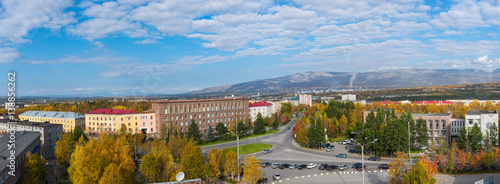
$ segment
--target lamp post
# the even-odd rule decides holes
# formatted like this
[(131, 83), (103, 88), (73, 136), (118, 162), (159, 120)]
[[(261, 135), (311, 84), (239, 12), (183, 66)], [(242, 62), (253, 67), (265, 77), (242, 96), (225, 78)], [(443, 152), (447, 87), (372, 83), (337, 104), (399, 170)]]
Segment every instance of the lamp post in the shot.
[(240, 179), (240, 174), (239, 170), (240, 168), (239, 153), (239, 141), (238, 130), (239, 132), (238, 127), (238, 122), (237, 124), (235, 120), (236, 127), (236, 131), (237, 147), (237, 160), (238, 168), (237, 166), (238, 178), (238, 182)]
[[(362, 167), (361, 165), (362, 169), (362, 178), (363, 184), (365, 183), (365, 179), (364, 174), (365, 173), (364, 166), (365, 166), (364, 163), (364, 146), (366, 146), (366, 144), (362, 145), (360, 143), (360, 145), (362, 149)], [(370, 143), (373, 143), (378, 140), (376, 138), (375, 140)], [(367, 139), (365, 136), (365, 140)]]
[(409, 154), (410, 163), (412, 163), (411, 157), (410, 154), (411, 150), (411, 146), (410, 131), (410, 121), (406, 121), (408, 122), (408, 130), (409, 144), (409, 151), (408, 156)]

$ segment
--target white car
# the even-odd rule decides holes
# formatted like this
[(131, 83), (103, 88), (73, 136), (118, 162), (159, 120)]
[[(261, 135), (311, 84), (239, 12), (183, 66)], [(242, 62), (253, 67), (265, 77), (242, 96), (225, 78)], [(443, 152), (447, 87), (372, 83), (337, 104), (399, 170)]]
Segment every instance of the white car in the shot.
[(307, 165), (307, 168), (310, 169), (316, 167), (316, 164), (315, 163), (311, 163)]
[(264, 154), (272, 152), (272, 150), (271, 149), (267, 149), (263, 151)]

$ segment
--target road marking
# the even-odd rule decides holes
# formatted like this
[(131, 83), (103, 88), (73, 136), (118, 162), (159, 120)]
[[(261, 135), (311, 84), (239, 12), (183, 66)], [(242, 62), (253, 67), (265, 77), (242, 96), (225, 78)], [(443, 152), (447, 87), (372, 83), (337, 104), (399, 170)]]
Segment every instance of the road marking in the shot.
[(321, 173), (319, 174), (322, 176), (325, 174)]
[(303, 178), (306, 176), (301, 176)]
[(371, 173), (371, 171), (368, 171), (368, 173)]
[(307, 175), (307, 177), (310, 177), (312, 175)]
[(380, 172), (383, 172), (383, 170), (380, 170)]
[(351, 171), (351, 175), (353, 172), (355, 171)]
[(317, 174), (314, 174), (314, 176), (317, 176)]
[(290, 178), (286, 178), (287, 182), (289, 179)]
[(295, 176), (296, 179), (298, 179), (298, 176)]
[(282, 181), (283, 180), (279, 180), (280, 184)]
[(375, 173), (378, 171), (373, 171)]

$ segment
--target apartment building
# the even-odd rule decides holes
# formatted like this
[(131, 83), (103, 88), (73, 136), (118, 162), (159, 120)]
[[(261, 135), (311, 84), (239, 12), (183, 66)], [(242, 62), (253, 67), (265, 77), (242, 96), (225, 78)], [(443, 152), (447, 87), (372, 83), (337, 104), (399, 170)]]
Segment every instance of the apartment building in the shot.
[(159, 130), (160, 130), (159, 126), (156, 125), (156, 116), (154, 110), (150, 109), (152, 110), (142, 111), (144, 112), (139, 113), (140, 119), (139, 123), (140, 129), (141, 130), (145, 133), (146, 133), (148, 137), (152, 137), (159, 134)]
[(239, 120), (243, 120), (249, 116), (248, 98), (233, 98), (209, 99), (183, 100), (168, 100), (152, 101), (152, 109), (156, 115), (157, 128), (158, 130), (161, 123), (166, 123), (169, 127), (170, 123), (182, 133), (186, 133), (191, 120), (194, 120), (198, 125), (200, 131), (207, 132), (210, 124), (214, 128), (219, 121), (228, 127), (230, 122), (235, 122)]
[(14, 129), (15, 131), (38, 132), (40, 133), (41, 148), (41, 155), (47, 160), (55, 158), (55, 149), (56, 143), (59, 139), (59, 135), (61, 134), (63, 129), (61, 124), (53, 124), (46, 122), (45, 123), (26, 121), (15, 121), (11, 123), (13, 121), (5, 120), (0, 120), (0, 130), (7, 130)]
[(139, 131), (140, 114), (133, 110), (111, 109), (97, 109), (85, 114), (86, 124), (87, 130), (87, 134), (92, 135), (98, 135), (102, 133), (116, 133), (120, 131), (122, 124), (127, 127), (127, 132), (134, 133), (138, 133)]
[(271, 116), (273, 112), (273, 104), (265, 101), (259, 101), (261, 102), (250, 103), (249, 106), (249, 112), (251, 121), (255, 121), (257, 118), (258, 113), (260, 113), (264, 119), (264, 117), (270, 117), (272, 117)]
[(308, 105), (308, 106), (312, 106), (312, 95), (304, 94), (300, 94), (299, 97), (299, 104)]
[(483, 136), (486, 136), (487, 131), (495, 124), (498, 128), (498, 113), (495, 109), (495, 111), (468, 111), (465, 116), (465, 127), (467, 128), (471, 128), (476, 124), (478, 125), (482, 132)]
[(19, 115), (19, 119), (23, 121), (26, 120), (26, 121), (37, 122), (47, 122), (57, 124), (61, 124), (63, 127), (63, 131), (66, 132), (70, 132), (74, 130), (74, 127), (79, 126), (84, 130), (85, 130), (85, 116), (82, 115), (74, 112), (49, 111), (27, 111)]
[(9, 167), (11, 154), (7, 144), (10, 140), (10, 134), (0, 135), (0, 152), (0, 184), (15, 184), (19, 181), (22, 176), (23, 172), (22, 166), (25, 159), (26, 153), (30, 152), (30, 153), (34, 154), (40, 151), (40, 132), (17, 132), (13, 135), (15, 136), (16, 146), (14, 155), (15, 159), (15, 168), (14, 177), (8, 173), (11, 172), (11, 168)]

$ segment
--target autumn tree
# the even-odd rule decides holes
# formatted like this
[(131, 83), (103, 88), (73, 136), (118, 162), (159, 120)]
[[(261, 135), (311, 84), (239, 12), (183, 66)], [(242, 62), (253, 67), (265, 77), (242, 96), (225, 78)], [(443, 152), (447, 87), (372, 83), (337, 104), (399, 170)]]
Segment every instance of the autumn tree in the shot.
[(396, 158), (389, 164), (389, 167), (392, 168), (388, 171), (389, 173), (390, 178), (388, 182), (390, 184), (398, 184), (403, 183), (403, 179), (405, 178), (405, 172), (408, 168), (407, 164), (406, 166), (406, 161), (407, 157), (405, 152), (399, 151), (395, 153)]
[(432, 162), (426, 157), (422, 157), (418, 160), (420, 160), (426, 169), (427, 173), (427, 175), (430, 177), (428, 178), (433, 178), (438, 171), (438, 167), (436, 162)]
[(191, 150), (189, 154), (189, 155), (184, 156), (181, 161), (180, 168), (179, 170), (185, 172), (187, 180), (188, 179), (193, 179), (200, 178), (203, 171), (204, 157), (199, 146), (197, 146)]
[(215, 180), (215, 179), (219, 178), (220, 174), (220, 170), (219, 166), (217, 162), (217, 150), (216, 148), (212, 148), (208, 154), (207, 157), (207, 161), (204, 166), (204, 174), (210, 178)]
[(45, 176), (47, 171), (47, 167), (45, 166), (46, 160), (38, 155), (39, 154), (31, 154), (31, 152), (27, 152), (26, 155), (25, 160), (23, 164), (23, 171), (22, 184), (42, 184), (44, 181)]
[(250, 184), (256, 184), (258, 180), (262, 178), (263, 171), (261, 169), (261, 161), (259, 160), (254, 156), (246, 156), (244, 161), (244, 165), (243, 168), (245, 172), (244, 171), (243, 178), (243, 182), (246, 182)]
[(152, 152), (148, 153), (142, 157), (141, 170), (141, 180), (147, 183), (168, 182), (174, 172), (174, 165), (175, 165), (173, 156), (171, 155), (169, 150), (167, 149), (167, 145), (162, 141), (155, 139), (153, 145)]
[(348, 125), (348, 121), (345, 115), (342, 115), (342, 116), (339, 121), (340, 132), (344, 134), (346, 133), (346, 130)]
[(229, 176), (230, 174), (232, 180), (233, 178), (234, 180), (234, 175), (237, 174), (238, 166), (238, 158), (237, 154), (231, 151), (229, 153), (228, 151), (225, 158), (224, 169), (224, 175)]
[(74, 148), (74, 143), (72, 138), (72, 134), (64, 132), (60, 134), (59, 139), (56, 143), (55, 150), (56, 159), (59, 167), (69, 167), (71, 156), (73, 152)]
[(420, 159), (417, 159), (416, 163), (415, 164), (405, 177), (404, 179), (404, 183), (407, 184), (419, 184), (430, 183), (432, 178), (426, 173), (428, 173), (427, 169)]
[(125, 183), (122, 177), (118, 177), (120, 176), (120, 172), (119, 167), (114, 163), (112, 163), (106, 167), (104, 171), (103, 177), (99, 180), (99, 184), (121, 184)]

